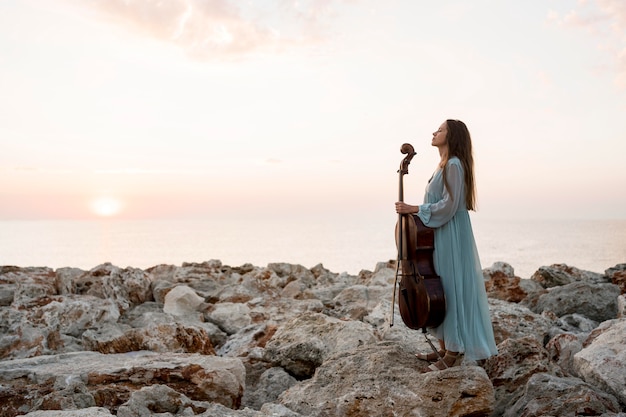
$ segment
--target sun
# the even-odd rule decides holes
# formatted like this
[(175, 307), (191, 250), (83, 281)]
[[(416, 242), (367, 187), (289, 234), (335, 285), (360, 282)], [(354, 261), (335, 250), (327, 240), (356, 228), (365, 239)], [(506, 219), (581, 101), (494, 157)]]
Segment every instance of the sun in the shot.
[(110, 217), (114, 216), (119, 213), (122, 209), (122, 205), (121, 201), (115, 198), (111, 197), (101, 197), (93, 200), (90, 205), (92, 211), (97, 215), (103, 217)]

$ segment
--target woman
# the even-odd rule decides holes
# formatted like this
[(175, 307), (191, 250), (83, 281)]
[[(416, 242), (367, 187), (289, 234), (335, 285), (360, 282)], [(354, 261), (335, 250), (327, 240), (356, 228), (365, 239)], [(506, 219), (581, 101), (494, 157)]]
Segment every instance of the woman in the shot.
[(403, 214), (416, 214), (425, 225), (435, 229), (435, 249), (433, 254), (435, 270), (441, 278), (446, 300), (446, 313), (442, 324), (430, 331), (438, 338), (441, 349), (439, 353), (417, 354), (417, 358), (433, 362), (424, 372), (440, 370), (460, 364), (460, 355), (464, 354), (467, 359), (476, 361), (485, 359), (497, 353), (482, 271), (470, 221), (468, 210), (474, 210), (476, 205), (472, 149), (470, 134), (465, 124), (458, 120), (446, 120), (433, 135), (432, 145), (438, 148), (441, 159), (437, 169), (427, 184), (424, 204), (414, 206), (401, 202), (396, 202), (396, 212)]

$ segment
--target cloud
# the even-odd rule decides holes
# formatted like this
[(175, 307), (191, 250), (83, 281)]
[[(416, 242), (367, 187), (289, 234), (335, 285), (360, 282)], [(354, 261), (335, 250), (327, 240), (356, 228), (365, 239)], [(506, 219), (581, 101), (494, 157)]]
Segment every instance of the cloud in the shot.
[(121, 169), (99, 169), (93, 170), (93, 174), (104, 175), (160, 175), (164, 174), (169, 175), (195, 175), (204, 173), (200, 170), (172, 169), (151, 169), (129, 168), (123, 168)]
[(0, 166), (0, 171), (6, 171), (10, 173), (25, 174), (71, 174), (75, 171), (68, 169), (41, 168), (30, 166), (10, 166), (6, 167)]
[(278, 51), (290, 46), (308, 44), (320, 41), (324, 36), (328, 21), (332, 19), (335, 3), (341, 3), (347, 0), (307, 0), (298, 2), (283, 0), (244, 3), (232, 0), (94, 0), (79, 4), (95, 9), (102, 16), (119, 25), (160, 40), (173, 43), (182, 48), (192, 59), (203, 60), (227, 59), (267, 50)]
[(606, 14), (612, 18), (613, 22), (614, 30), (622, 34), (623, 37), (626, 27), (626, 3), (622, 0), (597, 0), (600, 7)]
[(611, 29), (616, 39), (616, 46), (615, 50), (616, 60), (616, 65), (618, 70), (618, 74), (616, 78), (617, 85), (621, 88), (626, 89), (626, 3), (622, 0), (597, 0), (606, 14), (612, 17), (611, 21)]
[(600, 47), (605, 50), (612, 56), (616, 72), (615, 81), (620, 88), (626, 89), (626, 0), (596, 0), (594, 1), (579, 1), (576, 9), (574, 9), (562, 16), (553, 11), (549, 11), (548, 20), (561, 26), (583, 29), (602, 40)]

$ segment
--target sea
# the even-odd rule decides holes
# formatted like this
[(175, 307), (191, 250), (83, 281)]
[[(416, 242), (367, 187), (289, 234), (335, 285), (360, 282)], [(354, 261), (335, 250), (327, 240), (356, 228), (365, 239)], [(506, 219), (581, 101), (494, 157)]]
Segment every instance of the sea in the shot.
[[(217, 260), (228, 266), (251, 264), (264, 267), (271, 263), (289, 263), (311, 268), (320, 264), (332, 272), (356, 275), (363, 270), (373, 271), (378, 263), (397, 258), (394, 232), (396, 216), (363, 218), (354, 216), (307, 218), (248, 218), (244, 217), (184, 220), (36, 220), (0, 221), (0, 265), (59, 268), (72, 267), (88, 270), (107, 262), (122, 268), (130, 267), (145, 269), (161, 264), (178, 265)], [(616, 220), (507, 220), (478, 217), (471, 220), (483, 269), (497, 262), (506, 262), (512, 266), (517, 276), (528, 279), (540, 267), (555, 264), (565, 264), (584, 270), (602, 273), (607, 269), (626, 262), (626, 219)]]

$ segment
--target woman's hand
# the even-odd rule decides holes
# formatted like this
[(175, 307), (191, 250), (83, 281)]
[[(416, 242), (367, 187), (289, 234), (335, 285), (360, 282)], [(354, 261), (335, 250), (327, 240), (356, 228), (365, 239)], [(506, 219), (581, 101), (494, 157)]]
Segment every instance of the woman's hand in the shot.
[(415, 206), (407, 204), (403, 202), (396, 202), (395, 204), (396, 212), (400, 214), (407, 214), (418, 213), (419, 209), (419, 206)]

